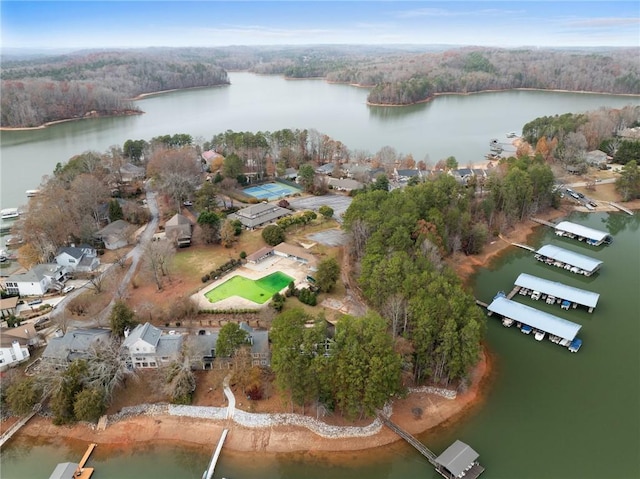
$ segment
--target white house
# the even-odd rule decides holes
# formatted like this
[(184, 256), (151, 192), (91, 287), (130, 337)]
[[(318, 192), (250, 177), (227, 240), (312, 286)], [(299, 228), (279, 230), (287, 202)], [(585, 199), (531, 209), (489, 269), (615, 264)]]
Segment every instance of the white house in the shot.
[(55, 258), (56, 263), (67, 268), (68, 272), (90, 272), (96, 270), (100, 263), (100, 261), (97, 256), (97, 251), (89, 245), (82, 245), (78, 247), (73, 246), (69, 247), (64, 247), (59, 250)]
[(39, 341), (35, 330), (33, 324), (27, 324), (12, 328), (0, 328), (0, 372), (8, 368), (19, 364), (30, 358), (29, 346), (33, 346), (37, 345)]
[(5, 282), (6, 289), (9, 294), (18, 294), (21, 296), (31, 296), (35, 295), (40, 296), (44, 295), (49, 289), (57, 289), (61, 288), (65, 276), (68, 272), (66, 267), (58, 264), (38, 264), (25, 273), (12, 275), (7, 278)]
[(131, 365), (135, 368), (157, 368), (168, 364), (178, 359), (182, 346), (182, 335), (163, 335), (161, 330), (147, 322), (143, 325), (138, 325), (134, 330), (129, 333), (125, 332), (126, 337), (123, 343), (123, 347), (127, 350), (130, 357)]

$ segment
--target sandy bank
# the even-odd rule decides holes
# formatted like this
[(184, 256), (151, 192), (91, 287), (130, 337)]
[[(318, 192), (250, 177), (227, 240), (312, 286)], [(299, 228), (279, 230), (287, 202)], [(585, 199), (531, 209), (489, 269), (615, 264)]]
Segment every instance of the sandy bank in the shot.
[[(21, 437), (53, 438), (60, 437), (113, 446), (125, 444), (159, 442), (211, 446), (224, 428), (231, 429), (224, 448), (242, 452), (260, 452), (271, 453), (305, 451), (352, 451), (378, 447), (400, 440), (395, 434), (383, 426), (378, 433), (365, 437), (337, 438), (322, 437), (303, 427), (279, 426), (264, 428), (247, 428), (230, 421), (218, 421), (175, 416), (163, 414), (151, 416), (146, 415), (130, 417), (111, 424), (104, 431), (97, 431), (94, 427), (84, 424), (69, 426), (55, 426), (48, 418), (36, 417), (18, 432)], [(491, 378), (492, 360), (489, 354), (485, 353), (473, 372), (469, 389), (452, 400), (434, 394), (420, 393), (411, 393), (407, 397), (394, 402), (392, 420), (415, 435), (457, 420), (474, 410), (481, 404)], [(422, 408), (421, 417), (416, 417), (413, 412), (415, 408)]]

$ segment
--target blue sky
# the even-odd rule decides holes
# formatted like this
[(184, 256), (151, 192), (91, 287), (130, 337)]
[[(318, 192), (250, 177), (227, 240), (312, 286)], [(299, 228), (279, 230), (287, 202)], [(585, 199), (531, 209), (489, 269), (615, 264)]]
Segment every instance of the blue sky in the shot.
[(374, 1), (203, 1), (185, 2), (161, 1), (0, 1), (2, 47), (12, 48), (89, 48), (112, 47), (260, 45), (305, 44), (444, 44), (510, 47), (525, 46), (640, 46), (640, 4), (637, 0), (611, 1), (423, 1), (394, 2)]

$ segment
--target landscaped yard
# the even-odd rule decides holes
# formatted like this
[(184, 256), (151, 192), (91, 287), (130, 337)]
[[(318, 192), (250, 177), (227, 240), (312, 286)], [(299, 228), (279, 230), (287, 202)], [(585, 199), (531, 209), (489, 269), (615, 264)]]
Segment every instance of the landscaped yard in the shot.
[(270, 299), (275, 293), (280, 291), (286, 287), (294, 279), (279, 271), (273, 273), (257, 280), (253, 280), (240, 276), (235, 276), (204, 294), (212, 304), (232, 296), (239, 296), (243, 298), (259, 304), (263, 304)]

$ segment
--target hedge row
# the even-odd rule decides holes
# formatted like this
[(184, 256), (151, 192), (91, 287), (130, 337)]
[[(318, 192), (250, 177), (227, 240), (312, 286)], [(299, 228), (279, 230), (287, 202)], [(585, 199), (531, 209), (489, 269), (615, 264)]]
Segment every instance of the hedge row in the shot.
[(199, 310), (198, 314), (208, 314), (217, 315), (224, 314), (228, 315), (245, 314), (255, 314), (259, 313), (259, 310), (247, 308), (243, 309), (209, 309)]
[(276, 223), (279, 226), (284, 229), (286, 229), (294, 225), (305, 225), (317, 218), (317, 214), (312, 211), (306, 211), (299, 215), (287, 216), (279, 219)]
[(221, 266), (215, 270), (209, 273), (204, 275), (201, 279), (202, 282), (205, 283), (212, 279), (216, 279), (237, 267), (242, 264), (242, 261), (239, 259), (232, 258)]

